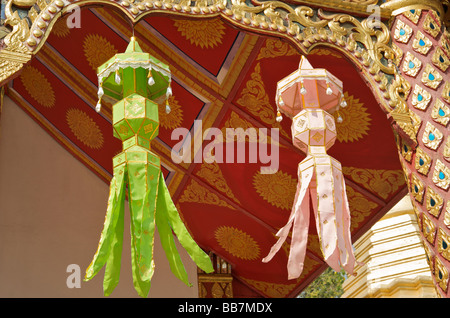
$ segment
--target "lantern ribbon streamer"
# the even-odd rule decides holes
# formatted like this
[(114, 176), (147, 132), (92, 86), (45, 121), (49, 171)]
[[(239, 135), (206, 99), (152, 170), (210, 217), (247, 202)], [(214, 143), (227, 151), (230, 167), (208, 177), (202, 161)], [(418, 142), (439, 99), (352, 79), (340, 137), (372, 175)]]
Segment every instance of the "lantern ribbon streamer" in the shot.
[(136, 146), (125, 151), (126, 156), (132, 158), (138, 152), (147, 151), (150, 159), (146, 162), (125, 162), (114, 168), (114, 176), (111, 182), (106, 218), (98, 247), (93, 259), (86, 271), (85, 281), (92, 279), (106, 263), (103, 287), (105, 296), (110, 295), (119, 282), (120, 266), (124, 226), (124, 212), (125, 190), (127, 185), (130, 210), (131, 232), (132, 275), (135, 289), (141, 297), (147, 297), (150, 287), (150, 282), (153, 275), (155, 266), (153, 258), (155, 225), (158, 229), (161, 243), (174, 275), (189, 286), (188, 277), (176, 247), (172, 232), (173, 231), (181, 244), (199, 267), (206, 272), (212, 272), (213, 268), (209, 256), (200, 249), (185, 227), (171, 198), (159, 166), (154, 164), (156, 156), (144, 148)]
[(308, 155), (298, 166), (298, 185), (293, 207), (287, 224), (276, 233), (279, 238), (262, 262), (269, 262), (282, 246), (286, 239), (292, 226), (292, 237), (288, 265), (288, 279), (298, 278), (302, 272), (306, 252), (310, 214), (310, 206), (313, 207), (316, 226), (322, 252), (326, 263), (338, 273), (341, 265), (347, 273), (354, 274), (354, 267), (356, 262), (351, 242), (350, 231), (350, 215), (341, 165), (337, 160), (325, 154), (317, 155)]

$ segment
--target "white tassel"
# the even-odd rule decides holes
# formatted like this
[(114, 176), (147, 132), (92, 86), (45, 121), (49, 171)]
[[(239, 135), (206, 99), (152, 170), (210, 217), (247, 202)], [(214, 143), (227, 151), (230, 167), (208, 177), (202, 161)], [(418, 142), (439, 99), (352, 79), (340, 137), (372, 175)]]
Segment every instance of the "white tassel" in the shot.
[(170, 85), (167, 89), (166, 94), (166, 96), (172, 96), (172, 90)]
[(281, 122), (283, 119), (283, 118), (280, 112), (278, 110), (276, 120), (277, 122)]
[(171, 111), (171, 109), (168, 102), (166, 102), (166, 109), (165, 110), (168, 115)]
[(303, 96), (304, 95), (307, 93), (306, 89), (302, 86), (300, 92)]
[(279, 101), (279, 105), (281, 106), (285, 106), (285, 104), (283, 100), (282, 100), (280, 96)]
[(118, 71), (116, 71), (115, 76), (115, 80), (116, 84), (120, 84), (121, 80), (120, 76)]
[(332, 89), (329, 87), (327, 87), (326, 93), (327, 95), (331, 95), (332, 93)]
[(343, 122), (343, 118), (339, 115), (337, 119), (338, 124), (339, 123), (342, 123)]
[(148, 80), (148, 85), (151, 86), (155, 84), (155, 81), (153, 77), (149, 77)]
[(101, 85), (98, 90), (98, 98), (100, 98), (104, 95), (104, 91)]
[(97, 105), (95, 107), (96, 112), (99, 113), (101, 110), (101, 99), (99, 99)]
[(341, 103), (340, 104), (341, 107), (344, 108), (347, 106), (347, 101), (346, 103), (345, 99), (342, 99)]

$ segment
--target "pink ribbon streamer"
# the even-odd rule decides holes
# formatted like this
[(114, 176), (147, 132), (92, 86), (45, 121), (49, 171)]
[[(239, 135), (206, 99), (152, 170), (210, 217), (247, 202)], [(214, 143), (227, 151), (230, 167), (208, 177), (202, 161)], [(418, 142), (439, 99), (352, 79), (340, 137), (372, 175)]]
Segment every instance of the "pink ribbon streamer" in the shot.
[(356, 262), (351, 242), (350, 225), (350, 212), (347, 199), (344, 179), (340, 162), (326, 154), (309, 154), (298, 166), (298, 186), (288, 223), (277, 232), (278, 240), (272, 247), (269, 253), (262, 261), (269, 262), (279, 250), (286, 239), (292, 226), (292, 236), (287, 268), (288, 268), (288, 279), (296, 279), (302, 274), (307, 247), (310, 213), (310, 206), (312, 205), (316, 222), (316, 226), (322, 252), (326, 263), (338, 273), (341, 269), (341, 265), (348, 274), (355, 275), (354, 270)]

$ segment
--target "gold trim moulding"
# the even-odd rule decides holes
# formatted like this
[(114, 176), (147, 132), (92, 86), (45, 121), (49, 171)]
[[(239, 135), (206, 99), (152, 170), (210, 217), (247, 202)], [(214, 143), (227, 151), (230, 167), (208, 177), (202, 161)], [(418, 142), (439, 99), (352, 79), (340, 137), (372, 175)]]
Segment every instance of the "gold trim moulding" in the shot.
[(229, 274), (198, 274), (198, 282), (201, 283), (213, 283), (217, 282), (224, 283), (229, 283), (233, 281), (233, 277)]
[[(334, 11), (343, 11), (347, 13), (356, 13), (360, 15), (366, 16), (370, 16), (373, 12), (369, 11), (368, 6), (372, 5), (377, 7), (378, 0), (364, 0), (354, 1), (332, 0), (308, 0), (304, 1), (298, 0), (291, 0), (289, 2), (295, 5), (310, 5), (333, 10)], [(381, 5), (380, 15), (382, 19), (387, 19), (391, 16), (392, 10), (389, 8), (383, 8)]]
[(442, 4), (440, 0), (389, 0), (381, 5), (381, 9), (390, 11), (392, 16), (396, 16), (406, 11), (416, 9), (423, 9), (427, 10), (431, 9), (439, 13), (441, 18), (445, 17), (445, 12)]

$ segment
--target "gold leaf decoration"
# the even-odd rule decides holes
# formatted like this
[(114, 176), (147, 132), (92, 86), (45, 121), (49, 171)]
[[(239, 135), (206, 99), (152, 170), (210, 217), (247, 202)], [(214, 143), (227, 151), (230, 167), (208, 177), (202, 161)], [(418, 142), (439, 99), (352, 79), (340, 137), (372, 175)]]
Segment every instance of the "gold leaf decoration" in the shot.
[(297, 187), (297, 179), (286, 173), (280, 170), (272, 174), (262, 174), (258, 171), (253, 177), (253, 185), (257, 193), (265, 200), (272, 205), (285, 210), (291, 210)]
[(84, 112), (78, 109), (74, 108), (70, 108), (66, 114), (66, 120), (69, 126), (69, 127), (76, 137), (80, 141), (87, 146), (94, 149), (98, 149), (102, 148), (104, 140), (103, 135), (100, 129), (94, 120), (88, 115)]
[(355, 191), (352, 187), (346, 185), (346, 191), (348, 199), (349, 206), (351, 213), (351, 231), (359, 226), (359, 224), (367, 218), (378, 205), (374, 202), (370, 201), (364, 196), (360, 193)]
[(365, 169), (353, 167), (343, 167), (343, 174), (350, 178), (355, 182), (363, 186), (363, 187), (384, 199), (387, 199), (390, 195), (394, 193), (401, 187), (405, 184), (404, 174), (402, 170), (387, 170)]
[(297, 285), (296, 283), (288, 284), (280, 284), (268, 282), (249, 279), (242, 277), (241, 278), (243, 281), (252, 286), (266, 295), (271, 298), (286, 298), (289, 294)]
[(222, 192), (234, 201), (240, 205), (240, 202), (234, 195), (227, 183), (218, 164), (215, 162), (210, 163), (203, 163), (200, 168), (200, 169), (196, 174), (204, 179), (209, 184), (217, 189)]
[(258, 259), (260, 254), (260, 250), (259, 246), (255, 240), (248, 234), (240, 230), (233, 227), (227, 226), (221, 226), (216, 229), (214, 234), (217, 241), (222, 248), (229, 253), (234, 256), (241, 259), (246, 260), (254, 260)]
[(113, 45), (104, 37), (100, 35), (96, 34), (88, 34), (85, 38), (83, 42), (83, 48), (86, 59), (93, 70), (97, 71), (97, 68), (117, 53), (117, 51)]
[(177, 101), (174, 96), (169, 96), (169, 103), (171, 110), (169, 114), (166, 113), (165, 108), (165, 104), (158, 106), (160, 126), (166, 129), (174, 129), (181, 126), (183, 119), (183, 112), (182, 108)]
[[(338, 109), (340, 110), (333, 114), (335, 118), (336, 122), (337, 134), (337, 138), (339, 142), (352, 142), (357, 141), (361, 139), (368, 134), (370, 127), (370, 123), (371, 119), (366, 107), (364, 107), (364, 104), (359, 102), (359, 99), (354, 97), (353, 95), (349, 95), (348, 92), (344, 92), (344, 97), (347, 103), (347, 107)], [(340, 114), (343, 120), (340, 124), (337, 120), (337, 118)]]
[(20, 79), (26, 90), (34, 100), (35, 100), (42, 106), (48, 108), (52, 108), (55, 104), (55, 95), (52, 86), (45, 76), (36, 68), (32, 66), (25, 66), (20, 76)]
[(203, 49), (213, 48), (217, 46), (222, 43), (223, 36), (225, 35), (225, 26), (223, 22), (220, 18), (217, 18), (209, 20), (175, 20), (174, 25), (181, 34), (184, 37), (196, 46), (199, 46)]
[[(272, 141), (272, 138), (269, 136), (267, 136), (267, 140), (263, 140), (259, 139), (261, 135), (259, 130), (251, 123), (247, 120), (241, 117), (235, 112), (231, 110), (230, 117), (226, 121), (223, 126), (222, 131), (225, 141), (228, 135), (227, 128), (242, 128), (244, 134), (247, 129), (255, 128), (258, 139), (258, 144), (267, 144), (265, 143), (271, 144), (273, 141), (279, 147), (285, 148), (285, 146), (279, 143), (275, 140)], [(233, 131), (234, 135), (232, 137), (236, 136), (237, 140), (242, 140), (242, 138), (248, 138), (248, 135), (244, 136), (240, 136), (238, 129)]]
[(324, 56), (332, 56), (336, 58), (342, 58), (342, 55), (339, 54), (331, 50), (323, 48), (314, 48), (309, 54), (313, 55)]
[(261, 49), (257, 57), (257, 61), (264, 58), (273, 58), (282, 56), (286, 56), (299, 55), (296, 49), (292, 47), (289, 43), (281, 41), (280, 39), (271, 38), (267, 38), (265, 42), (265, 46), (261, 48)]
[(191, 202), (205, 204), (215, 205), (229, 208), (234, 210), (236, 209), (225, 201), (219, 198), (217, 194), (211, 192), (206, 188), (201, 185), (192, 178), (190, 184), (186, 188), (181, 196), (179, 201), (180, 203), (185, 202)]
[(281, 127), (280, 123), (276, 122), (276, 115), (274, 109), (269, 101), (269, 97), (265, 89), (264, 83), (261, 76), (261, 66), (259, 62), (256, 65), (254, 70), (251, 75), (251, 79), (248, 80), (245, 87), (241, 92), (241, 97), (237, 100), (237, 104), (248, 110), (252, 115), (256, 116), (265, 123), (279, 129), (281, 133), (288, 138), (291, 138)]

